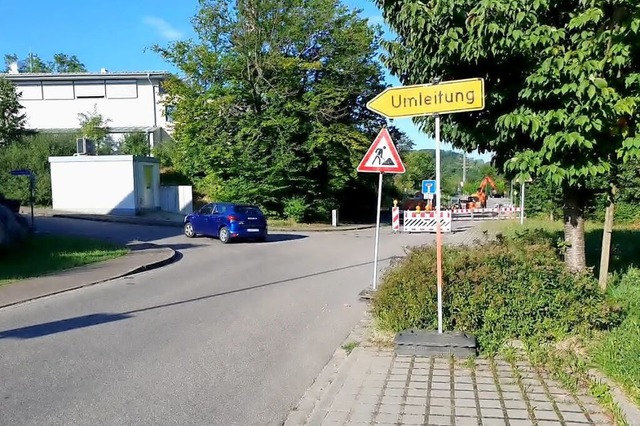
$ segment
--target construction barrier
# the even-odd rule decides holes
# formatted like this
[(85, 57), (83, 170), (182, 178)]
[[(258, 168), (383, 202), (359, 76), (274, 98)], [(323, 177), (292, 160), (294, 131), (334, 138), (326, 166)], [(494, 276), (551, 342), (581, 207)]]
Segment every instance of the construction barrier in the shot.
[(455, 209), (451, 210), (452, 216), (452, 220), (484, 220), (493, 219), (491, 220), (500, 219), (515, 219), (519, 217), (520, 213), (520, 207), (501, 207), (499, 208), (488, 208), (466, 209)]
[(400, 230), (400, 208), (398, 207), (392, 207), (392, 228), (393, 232), (399, 232)]
[(441, 230), (443, 232), (451, 232), (452, 215), (450, 211), (441, 211), (439, 221), (436, 215), (436, 212), (432, 211), (428, 212), (408, 211), (405, 210), (403, 219), (403, 232), (436, 232), (438, 221), (440, 222)]

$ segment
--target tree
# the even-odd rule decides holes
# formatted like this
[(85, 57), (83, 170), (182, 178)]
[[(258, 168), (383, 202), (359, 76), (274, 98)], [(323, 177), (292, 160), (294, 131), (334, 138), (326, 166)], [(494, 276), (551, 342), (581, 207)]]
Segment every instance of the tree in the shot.
[(405, 154), (403, 160), (406, 170), (404, 174), (397, 175), (396, 180), (396, 185), (399, 191), (405, 193), (412, 195), (417, 191), (421, 191), (421, 184), (422, 180), (435, 179), (435, 162), (432, 154), (425, 151), (415, 151)]
[(98, 154), (107, 155), (113, 153), (113, 146), (107, 138), (109, 131), (108, 124), (111, 120), (103, 117), (97, 110), (97, 105), (94, 105), (93, 111), (78, 114), (78, 118), (80, 123), (80, 135), (96, 142)]
[(270, 213), (280, 213), (286, 203), (296, 200), (310, 206), (313, 214), (324, 215), (332, 208), (348, 204), (357, 205), (360, 212), (367, 206), (359, 201), (376, 187), (370, 176), (357, 176), (356, 167), (385, 120), (365, 109), (366, 102), (384, 89), (382, 68), (376, 56), (381, 31), (335, 0), (200, 0), (200, 8), (193, 22), (198, 41), (177, 41), (166, 47), (153, 47), (160, 55), (181, 70), (184, 78), (171, 78), (163, 85), (167, 93), (166, 103), (174, 106), (175, 137), (180, 157), (173, 160), (177, 169), (190, 177), (198, 190), (211, 199), (258, 202)]
[(49, 63), (52, 72), (57, 73), (71, 73), (86, 72), (87, 70), (84, 64), (81, 63), (78, 58), (74, 55), (70, 56), (63, 53), (58, 53), (53, 55), (53, 61)]
[(19, 96), (13, 83), (5, 78), (0, 77), (0, 146), (5, 146), (19, 139), (25, 130), (26, 118), (26, 114), (20, 112), (24, 108), (19, 102)]
[(149, 155), (149, 142), (145, 133), (137, 132), (133, 133), (126, 134), (124, 138), (119, 147), (118, 151), (122, 154), (126, 155), (145, 156)]
[[(512, 175), (527, 179), (534, 176), (561, 187), (563, 196), (567, 266), (575, 272), (586, 268), (584, 244), (584, 210), (594, 193), (605, 189), (590, 184), (607, 175), (615, 165), (640, 154), (640, 137), (637, 132), (638, 102), (640, 94), (640, 5), (637, 1), (579, 0), (557, 2), (546, 0), (521, 1), (499, 0), (480, 2), (469, 0), (433, 0), (428, 3), (403, 0), (376, 0), (384, 10), (384, 16), (398, 35), (398, 40), (387, 44), (386, 64), (406, 84), (427, 83), (436, 78), (447, 80), (474, 77), (485, 78), (486, 109), (478, 112), (443, 116), (442, 136), (456, 146), (494, 152), (494, 162)], [(428, 132), (433, 130), (432, 120), (416, 120)]]
[(5, 72), (9, 71), (10, 64), (17, 63), (19, 72), (36, 73), (62, 73), (87, 72), (85, 65), (81, 63), (75, 55), (69, 55), (62, 53), (53, 54), (53, 60), (47, 62), (43, 60), (36, 54), (30, 54), (26, 58), (22, 60), (15, 54), (5, 54), (4, 58), (5, 64)]

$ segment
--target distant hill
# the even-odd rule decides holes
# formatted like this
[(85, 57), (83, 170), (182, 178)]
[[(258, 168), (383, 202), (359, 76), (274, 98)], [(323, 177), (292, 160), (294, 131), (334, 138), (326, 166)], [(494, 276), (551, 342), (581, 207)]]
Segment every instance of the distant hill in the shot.
[[(458, 152), (443, 150), (441, 152), (441, 164), (442, 186), (443, 192), (452, 195), (456, 193), (462, 179), (463, 155)], [(467, 167), (465, 193), (475, 192), (482, 179), (487, 175), (494, 177), (498, 176), (497, 170), (488, 163), (480, 159), (471, 158), (467, 155), (466, 162), (466, 169)], [(435, 149), (422, 149), (414, 151), (419, 152), (427, 152), (435, 159)]]

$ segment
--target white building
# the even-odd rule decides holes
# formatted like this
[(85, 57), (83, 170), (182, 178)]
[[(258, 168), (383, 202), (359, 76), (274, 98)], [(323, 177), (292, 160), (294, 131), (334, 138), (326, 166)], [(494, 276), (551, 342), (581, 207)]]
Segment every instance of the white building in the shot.
[(134, 215), (144, 211), (160, 209), (159, 161), (154, 158), (125, 155), (107, 155), (103, 156), (78, 156), (50, 157), (53, 209), (66, 212), (97, 214)]
[(163, 96), (161, 83), (169, 76), (168, 72), (161, 71), (137, 72), (108, 72), (104, 69), (99, 73), (60, 73), (54, 74), (18, 73), (13, 67), (12, 72), (0, 75), (13, 82), (20, 96), (20, 102), (27, 117), (27, 128), (40, 131), (62, 133), (77, 133), (80, 128), (80, 120), (78, 114), (96, 112), (106, 119), (113, 141), (119, 141), (125, 133), (146, 132), (151, 148), (171, 136), (171, 118), (161, 101)]

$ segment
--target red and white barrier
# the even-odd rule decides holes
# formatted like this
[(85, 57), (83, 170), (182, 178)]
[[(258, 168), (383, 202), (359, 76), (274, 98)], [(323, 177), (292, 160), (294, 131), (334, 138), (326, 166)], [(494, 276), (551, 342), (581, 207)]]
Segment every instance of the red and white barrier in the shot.
[(436, 232), (438, 222), (440, 222), (441, 230), (443, 232), (451, 232), (451, 227), (452, 215), (450, 211), (441, 211), (439, 219), (433, 210), (429, 212), (404, 211), (403, 232)]
[(399, 232), (400, 230), (400, 208), (398, 207), (392, 207), (392, 228), (393, 232)]
[(451, 210), (452, 214), (452, 220), (466, 220), (473, 219), (471, 220), (506, 219), (513, 219), (518, 217), (521, 211), (519, 207), (501, 207), (499, 208), (484, 208), (462, 209), (455, 209)]

